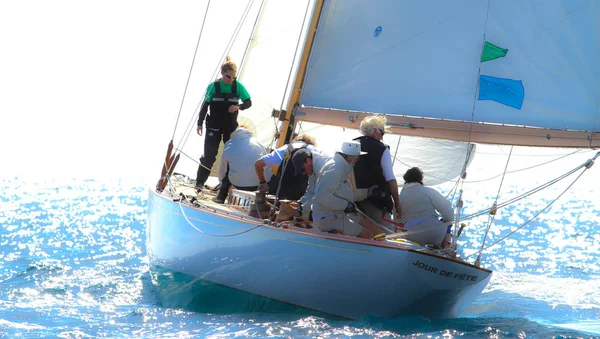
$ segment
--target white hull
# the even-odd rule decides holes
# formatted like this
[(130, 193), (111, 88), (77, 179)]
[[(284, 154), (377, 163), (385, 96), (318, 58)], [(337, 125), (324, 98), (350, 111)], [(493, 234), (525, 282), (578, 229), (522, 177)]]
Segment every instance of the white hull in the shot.
[(199, 279), (283, 302), (342, 317), (354, 319), (369, 315), (384, 317), (395, 317), (405, 315), (416, 315), (434, 318), (449, 318), (459, 316), (483, 290), (491, 278), (492, 272), (463, 262), (445, 258), (428, 249), (408, 243), (371, 241), (293, 227), (286, 229), (263, 224), (260, 220), (244, 216), (238, 212), (232, 213), (218, 207), (197, 207), (172, 200), (169, 196), (150, 191), (147, 245), (152, 264), (190, 275)]

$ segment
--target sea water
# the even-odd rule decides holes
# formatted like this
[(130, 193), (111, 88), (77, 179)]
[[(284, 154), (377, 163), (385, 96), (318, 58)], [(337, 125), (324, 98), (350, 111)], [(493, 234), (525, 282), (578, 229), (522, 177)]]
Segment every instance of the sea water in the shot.
[[(390, 319), (367, 317), (356, 320), (340, 319), (198, 281), (175, 272), (165, 272), (153, 283), (145, 246), (148, 186), (135, 180), (34, 180), (18, 177), (0, 178), (0, 338), (231, 338), (235, 337), (322, 338), (600, 338), (600, 237), (599, 228), (600, 200), (595, 192), (599, 168), (594, 168), (545, 212), (511, 236), (486, 250), (481, 260), (483, 266), (494, 271), (492, 280), (484, 291), (459, 319), (434, 320), (417, 317)], [(487, 246), (514, 230), (554, 199), (560, 189), (545, 194), (538, 204), (530, 202), (502, 209), (488, 232)], [(461, 236), (459, 253), (472, 262), (483, 238), (488, 218), (480, 222), (470, 221)], [(465, 205), (477, 203), (465, 191)], [(494, 196), (497, 187), (488, 187)]]

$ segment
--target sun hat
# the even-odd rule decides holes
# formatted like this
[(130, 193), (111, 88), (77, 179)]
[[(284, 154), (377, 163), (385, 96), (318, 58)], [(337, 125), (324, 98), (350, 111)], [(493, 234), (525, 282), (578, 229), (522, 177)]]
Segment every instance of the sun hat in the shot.
[(342, 144), (341, 148), (336, 151), (338, 152), (346, 155), (355, 156), (366, 154), (368, 153), (366, 152), (362, 152), (361, 150), (361, 146), (360, 142), (356, 141), (347, 141)]

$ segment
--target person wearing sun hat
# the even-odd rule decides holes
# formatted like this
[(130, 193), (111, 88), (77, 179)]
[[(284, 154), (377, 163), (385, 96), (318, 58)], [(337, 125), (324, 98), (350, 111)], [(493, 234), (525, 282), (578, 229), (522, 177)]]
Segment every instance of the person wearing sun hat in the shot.
[[(375, 224), (367, 219), (359, 217), (356, 213), (350, 213), (353, 202), (363, 200), (370, 196), (381, 194), (379, 188), (375, 185), (370, 188), (355, 189), (350, 186), (348, 175), (353, 172), (353, 166), (358, 160), (361, 154), (366, 154), (361, 149), (360, 143), (356, 141), (347, 141), (342, 144), (333, 157), (327, 160), (316, 177), (314, 197), (312, 203), (313, 226), (324, 232), (336, 230), (345, 235), (354, 236), (373, 240), (374, 235), (382, 233), (381, 229)], [(293, 161), (296, 169), (308, 166), (306, 159)]]

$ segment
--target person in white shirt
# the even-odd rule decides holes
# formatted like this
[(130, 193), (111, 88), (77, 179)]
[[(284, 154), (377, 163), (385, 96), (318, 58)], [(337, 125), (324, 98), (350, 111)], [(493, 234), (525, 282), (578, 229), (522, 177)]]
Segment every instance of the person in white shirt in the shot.
[[(259, 181), (253, 169), (253, 165), (256, 159), (266, 154), (266, 149), (252, 136), (252, 132), (244, 125), (240, 125), (231, 134), (231, 138), (226, 142), (224, 146), (219, 169), (219, 180), (221, 184), (217, 197), (213, 201), (223, 204), (228, 194), (229, 189), (232, 185), (237, 189), (247, 191), (255, 191), (259, 185)], [(269, 171), (265, 171), (264, 175), (269, 178), (270, 174)]]
[[(413, 241), (422, 245), (431, 244), (439, 246), (445, 238), (451, 224), (454, 220), (454, 212), (451, 203), (440, 193), (436, 190), (432, 188), (424, 186), (423, 181), (423, 173), (418, 167), (414, 167), (406, 171), (403, 177), (405, 183), (399, 195), (402, 212), (402, 215), (399, 221), (404, 224), (404, 228), (409, 231), (403, 238)], [(443, 218), (440, 221), (438, 211)]]
[[(367, 239), (371, 239), (382, 232), (378, 225), (366, 218), (359, 217), (353, 210), (354, 202), (363, 200), (369, 197), (380, 195), (381, 191), (377, 185), (367, 188), (351, 188), (348, 175), (352, 173), (353, 167), (363, 152), (360, 151), (360, 143), (356, 141), (343, 142), (341, 149), (325, 162), (316, 177), (314, 196), (311, 204), (313, 219), (313, 226), (324, 232), (337, 231), (344, 235), (355, 236)], [(296, 170), (305, 170), (308, 166), (308, 157), (301, 161), (294, 161)]]

